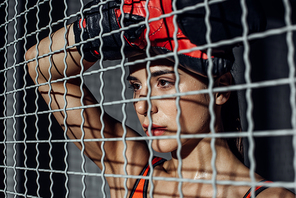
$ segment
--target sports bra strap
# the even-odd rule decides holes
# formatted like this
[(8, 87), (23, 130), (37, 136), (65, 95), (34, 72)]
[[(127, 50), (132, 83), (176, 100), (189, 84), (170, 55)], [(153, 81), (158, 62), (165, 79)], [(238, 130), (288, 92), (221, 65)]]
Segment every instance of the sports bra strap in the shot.
[[(138, 178), (140, 179), (137, 179), (134, 185), (131, 193), (129, 197), (130, 198), (146, 198), (147, 196), (147, 192), (148, 188), (149, 180), (145, 179), (141, 178), (143, 179)], [(162, 158), (158, 157), (154, 157), (152, 161), (153, 168), (165, 162), (166, 160)], [(255, 194), (255, 197), (257, 197), (257, 195), (263, 191), (269, 187), (267, 187), (263, 185), (259, 185), (261, 186), (256, 186), (254, 190)], [(140, 175), (145, 176), (149, 175), (150, 171), (149, 163), (147, 163), (147, 164), (143, 169), (140, 174)], [(251, 198), (251, 189), (253, 188), (250, 188), (247, 192), (243, 198)], [(271, 183), (271, 181), (263, 180), (259, 182), (262, 183)]]
[[(263, 186), (265, 185), (259, 185), (261, 186), (256, 186), (254, 190), (255, 196), (256, 198), (257, 196), (257, 195), (266, 189), (270, 187)], [(250, 188), (243, 198), (251, 198), (251, 192), (252, 188)], [(261, 181), (259, 182), (261, 183), (271, 183), (271, 181), (263, 180)]]
[[(149, 180), (145, 179), (137, 179), (135, 183), (131, 193), (129, 197), (132, 198), (146, 198), (147, 196), (147, 192), (148, 188)], [(158, 157), (154, 157), (152, 161), (153, 168), (165, 162), (166, 160), (162, 158)], [(140, 174), (140, 175), (145, 176), (149, 175), (150, 171), (149, 163), (147, 163), (147, 164), (143, 169)]]

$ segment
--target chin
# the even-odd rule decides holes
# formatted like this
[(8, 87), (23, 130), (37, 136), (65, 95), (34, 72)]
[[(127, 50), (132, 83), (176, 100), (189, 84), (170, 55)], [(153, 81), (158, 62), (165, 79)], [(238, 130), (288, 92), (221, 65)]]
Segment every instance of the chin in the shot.
[(163, 139), (159, 140), (153, 140), (152, 145), (152, 149), (157, 152), (162, 153), (167, 153), (177, 150), (178, 146), (178, 144), (176, 140), (172, 139)]

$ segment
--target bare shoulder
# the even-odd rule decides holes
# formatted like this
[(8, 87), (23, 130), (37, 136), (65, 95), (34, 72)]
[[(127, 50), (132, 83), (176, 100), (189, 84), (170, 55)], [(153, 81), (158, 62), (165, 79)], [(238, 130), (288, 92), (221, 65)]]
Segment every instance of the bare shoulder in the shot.
[(267, 198), (265, 197), (272, 198), (294, 198), (296, 197), (295, 194), (288, 190), (284, 188), (269, 188), (265, 190), (258, 195), (257, 198)]

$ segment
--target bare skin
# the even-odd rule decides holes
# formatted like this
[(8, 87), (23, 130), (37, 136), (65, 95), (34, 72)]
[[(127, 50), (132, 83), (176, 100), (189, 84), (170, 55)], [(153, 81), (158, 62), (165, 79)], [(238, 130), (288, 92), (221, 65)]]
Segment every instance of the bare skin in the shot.
[[(212, 152), (210, 139), (182, 139), (182, 177), (194, 180), (211, 180), (213, 176), (213, 171), (211, 163)], [(178, 128), (176, 120), (177, 111), (175, 98), (151, 100), (151, 116), (154, 126), (151, 132), (146, 131), (149, 125), (148, 112), (148, 106), (146, 101), (135, 102), (134, 106), (144, 131), (155, 136), (168, 135), (175, 135)], [(181, 114), (180, 121), (182, 134), (210, 133), (209, 123), (210, 117), (208, 108), (210, 100), (208, 94), (200, 94), (189, 96), (182, 96), (180, 102)], [(224, 139), (216, 139), (216, 149), (217, 153), (216, 164), (217, 175), (215, 180), (250, 181), (249, 170), (232, 153)], [(62, 79), (65, 66), (63, 61), (65, 56), (63, 52), (54, 54), (51, 59), (47, 56), (38, 60), (38, 68), (39, 76), (36, 81), (36, 69), (37, 62), (32, 60), (37, 56), (35, 45), (26, 52), (26, 59), (31, 60), (28, 64), (28, 71), (36, 84), (46, 83), (49, 77), (48, 69), (51, 63), (55, 64), (51, 70), (52, 79)], [(160, 62), (151, 66), (150, 70), (152, 74), (151, 83), (151, 96), (156, 96), (176, 93), (175, 86), (176, 77), (172, 65)], [(172, 158), (154, 170), (153, 176), (166, 177), (178, 177), (177, 169), (179, 162), (176, 156), (177, 142), (174, 138), (164, 140), (154, 140), (152, 144), (153, 149), (160, 152), (172, 152)], [(129, 175), (139, 175), (141, 171), (148, 161), (150, 155), (145, 141), (127, 141), (127, 148), (126, 155), (128, 162), (126, 169)], [(104, 160), (106, 168), (105, 173), (124, 175), (124, 157), (122, 153), (124, 146), (123, 141), (105, 141), (104, 148), (106, 155)], [(100, 107), (95, 108), (84, 108), (83, 113), (85, 120), (83, 127), (85, 135), (83, 139), (94, 139), (101, 138)], [(131, 68), (129, 81), (134, 90), (134, 98), (143, 98), (147, 96), (147, 70), (142, 66)], [(198, 76), (179, 68), (180, 82), (179, 86), (180, 92), (205, 89), (206, 85)], [(212, 197), (214, 192), (211, 184), (192, 183), (184, 182), (182, 188), (184, 197)], [(170, 182), (155, 179), (153, 197), (179, 197), (178, 182)], [(82, 134), (80, 124), (81, 120), (81, 109), (76, 110), (67, 110), (68, 137), (72, 139), (80, 139)], [(68, 108), (81, 106), (80, 79), (67, 80), (67, 88), (66, 99)], [(63, 49), (65, 45), (64, 36), (67, 35), (68, 46), (75, 44), (72, 26), (68, 26), (68, 33), (63, 27), (52, 36), (53, 43), (51, 51)], [(105, 127), (103, 131), (105, 138), (123, 137), (123, 131), (122, 124), (104, 113), (104, 121)], [(61, 109), (65, 106), (64, 97), (64, 82), (51, 83), (51, 109)], [(81, 69), (80, 62), (81, 57), (74, 46), (67, 51), (67, 77), (79, 74)], [(217, 197), (243, 197), (250, 186), (239, 186), (217, 185)], [(221, 106), (228, 100), (230, 92), (214, 93), (214, 107), (216, 114), (215, 131), (224, 131), (220, 116)], [(85, 154), (101, 168), (101, 142), (85, 142)], [(124, 186), (124, 178), (106, 177), (110, 188), (111, 197), (123, 197), (125, 193)], [(269, 188), (261, 193), (258, 197), (295, 197), (291, 192), (281, 188)], [(83, 102), (85, 106), (98, 103), (88, 89), (84, 86), (84, 95)], [(39, 52), (38, 56), (49, 53), (49, 38), (44, 38), (38, 46)], [(229, 73), (221, 77), (215, 82), (217, 86), (228, 86), (231, 82), (231, 77)], [(49, 88), (47, 84), (39, 87), (40, 93), (48, 104), (50, 99), (48, 95)], [(65, 116), (62, 111), (54, 113), (55, 117), (63, 128)], [(127, 137), (139, 137), (138, 133), (127, 127)], [(134, 179), (128, 179), (127, 184), (130, 193), (135, 181)], [(94, 63), (83, 60), (83, 65), (85, 70), (91, 67)], [(255, 173), (256, 181), (264, 179)], [(78, 148), (82, 147), (80, 143), (75, 143)]]

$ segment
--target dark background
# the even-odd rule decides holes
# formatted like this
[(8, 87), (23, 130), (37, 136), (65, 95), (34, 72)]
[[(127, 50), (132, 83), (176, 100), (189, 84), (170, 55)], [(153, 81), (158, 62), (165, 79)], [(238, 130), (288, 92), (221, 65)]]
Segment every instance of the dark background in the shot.
[[(254, 103), (253, 114), (254, 124), (254, 131), (274, 130), (283, 129), (292, 129), (291, 120), (290, 91), (289, 85), (279, 85), (274, 87), (252, 89), (252, 96)], [(294, 181), (293, 159), (294, 155), (292, 144), (292, 136), (276, 136), (270, 137), (255, 138), (255, 156), (257, 164), (256, 171), (267, 179), (274, 181)], [(257, 82), (267, 80), (286, 78), (289, 76), (289, 71), (287, 59), (288, 53), (288, 49), (286, 39), (286, 33), (267, 37), (256, 42), (251, 46), (250, 59), (252, 66), (251, 78), (253, 82)], [(276, 0), (267, 1), (263, 0), (262, 4), (267, 17), (267, 29), (281, 28), (285, 26), (284, 15), (285, 11), (283, 6), (282, 1)], [(294, 26), (296, 22), (296, 0), (291, 1), (292, 19)], [(295, 30), (293, 36), (293, 42), (294, 48), (296, 41)], [(296, 57), (294, 52), (294, 63)]]
[[(17, 170), (18, 185), (17, 186), (18, 192), (25, 193), (25, 189), (24, 184), (26, 175), (28, 179), (26, 186), (28, 190), (25, 194), (37, 196), (36, 192), (38, 187), (36, 182), (37, 176), (36, 171), (32, 171), (28, 170), (26, 173), (22, 170)], [(53, 144), (52, 153), (54, 153), (52, 168), (55, 170), (64, 170), (64, 144)], [(39, 191), (40, 197), (50, 197), (50, 188), (51, 183), (50, 178), (50, 173), (39, 171), (39, 179), (40, 187)], [(37, 146), (40, 152), (38, 158), (39, 164), (38, 169), (49, 169), (49, 164), (50, 158), (48, 153), (49, 151), (49, 144), (45, 143), (42, 143)], [(54, 181), (53, 186), (53, 191), (60, 197), (64, 197), (65, 193), (65, 178), (63, 174), (53, 174), (52, 177)], [(37, 154), (36, 149), (36, 144), (32, 144), (28, 143), (26, 153), (27, 157), (26, 164), (28, 168), (37, 168), (36, 158)], [(49, 22), (49, 3), (47, 2), (40, 5), (39, 18), (41, 19), (38, 25), (39, 28), (46, 26)], [(25, 120), (27, 123), (27, 127), (26, 131), (27, 135), (27, 140), (36, 140), (35, 136), (36, 132), (35, 124), (36, 120), (36, 116), (27, 116)], [(52, 16), (54, 22), (64, 17), (63, 12), (65, 6), (64, 5), (63, 1), (53, 1), (52, 3), (54, 8)], [(26, 26), (28, 34), (35, 31), (37, 22), (36, 17), (37, 9), (33, 8), (27, 15), (28, 21)], [(35, 89), (28, 89), (26, 98), (27, 106), (26, 111), (27, 113), (35, 111)], [(17, 144), (17, 167), (24, 167), (24, 157), (23, 153), (24, 149), (24, 144)], [(22, 132), (25, 127), (23, 117), (16, 119), (17, 125), (17, 140), (24, 140), (24, 135)], [(63, 132), (53, 118), (54, 122), (52, 128), (52, 139), (63, 139)], [(48, 115), (44, 114), (39, 116), (40, 121), (37, 124), (41, 131), (48, 131)], [(24, 51), (23, 47), (24, 43), (24, 39), (19, 41), (18, 48), (17, 58), (19, 62), (24, 62)], [(24, 35), (23, 25), (25, 24), (25, 19), (24, 15), (17, 19), (18, 27), (18, 35)], [(17, 100), (17, 114), (23, 114), (24, 112), (23, 107), (24, 105), (22, 100)], [(36, 36), (35, 35), (27, 37), (27, 49), (35, 43), (36, 43)], [(0, 7), (1, 24), (5, 23), (5, 8), (6, 4)], [(3, 47), (4, 43), (4, 37), (5, 31), (3, 26), (0, 31), (0, 46)], [(18, 0), (18, 8), (21, 12), (25, 10), (25, 0)], [(48, 109), (46, 104), (40, 99), (38, 102), (38, 106), (40, 111)], [(39, 140), (49, 140), (49, 133), (38, 133)], [(2, 167), (0, 173), (1, 190), (4, 189), (4, 176), (4, 170)], [(17, 69), (18, 80), (22, 81), (22, 77), (24, 73), (22, 66)], [(39, 38), (45, 38), (49, 33), (48, 29), (39, 33)], [(2, 50), (0, 55), (1, 69), (4, 67), (4, 51)], [(27, 6), (29, 8), (35, 6), (38, 0), (29, 0)], [(4, 73), (1, 73), (0, 82), (1, 80), (1, 93), (3, 93), (4, 83)], [(1, 151), (0, 154), (0, 162), (3, 166), (3, 144), (0, 144)], [(26, 80), (28, 86), (33, 84), (32, 80), (27, 75)], [(64, 25), (60, 24), (57, 26), (51, 26), (55, 31)], [(23, 98), (25, 92), (19, 91), (18, 96), (19, 98)], [(23, 82), (18, 82), (18, 88), (23, 87)], [(1, 106), (0, 109), (1, 117), (3, 117), (3, 106)], [(3, 131), (3, 120), (1, 120), (0, 131)], [(1, 96), (0, 101), (1, 105), (3, 105), (3, 98)], [(1, 142), (3, 140), (3, 133), (0, 133)], [(0, 197), (4, 197), (4, 193), (0, 193)], [(5, 2), (1, 0), (0, 3)]]

